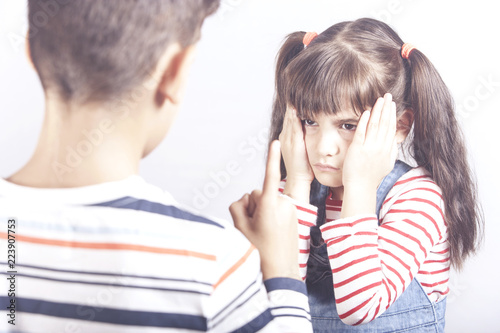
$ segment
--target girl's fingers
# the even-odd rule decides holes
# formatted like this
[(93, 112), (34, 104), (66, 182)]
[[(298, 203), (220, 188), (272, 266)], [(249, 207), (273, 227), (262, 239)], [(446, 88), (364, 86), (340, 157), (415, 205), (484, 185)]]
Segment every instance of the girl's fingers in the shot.
[(368, 111), (364, 111), (360, 118), (354, 135), (353, 142), (357, 143), (358, 144), (364, 144), (366, 136), (367, 127), (370, 117), (371, 119), (370, 114), (371, 112), (367, 110)]
[(283, 125), (282, 130), (279, 136), (279, 140), (282, 141), (284, 141), (287, 133), (288, 125), (287, 127), (288, 121), (288, 116), (289, 110), (287, 109), (284, 116), (283, 121)]
[(370, 115), (370, 117), (366, 134), (366, 138), (371, 140), (375, 138), (378, 133), (378, 128), (382, 111), (384, 105), (384, 101), (386, 101), (382, 98), (378, 98), (376, 102), (371, 110)]
[(279, 141), (283, 144), (288, 143), (293, 144), (297, 138), (302, 138), (303, 134), (302, 123), (300, 119), (297, 115), (297, 113), (295, 109), (291, 107), (287, 107), (287, 109), (283, 121), (283, 127), (282, 131), (279, 136)]
[(386, 93), (383, 99), (379, 98), (375, 104), (372, 110), (372, 114), (369, 122), (366, 136), (368, 140), (375, 142), (386, 139), (388, 134), (390, 135), (394, 135), (395, 131), (393, 132), (391, 128), (393, 119), (392, 120), (394, 110), (393, 108), (394, 102), (392, 102), (392, 96), (390, 93)]
[(384, 95), (384, 103), (383, 108), (381, 112), (379, 124), (379, 133), (385, 136), (388, 132), (390, 130), (392, 113), (392, 107), (394, 102), (392, 100), (392, 95), (388, 93)]
[(295, 109), (293, 109), (291, 113), (291, 120), (293, 124), (293, 135), (299, 135), (299, 137), (302, 137), (303, 132), (302, 129), (302, 125), (301, 121), (297, 115), (297, 113)]
[(284, 118), (283, 123), (283, 128), (281, 133), (279, 139), (281, 142), (290, 141), (292, 136), (292, 133), (290, 133), (294, 130), (293, 121), (292, 123), (293, 118), (292, 117), (293, 110), (291, 107), (287, 107)]
[(288, 107), (285, 116), (285, 118), (283, 130), (286, 134), (287, 139), (292, 140), (295, 136), (295, 135), (299, 133), (302, 134), (302, 125), (300, 120), (297, 115), (297, 113), (295, 109), (291, 107)]

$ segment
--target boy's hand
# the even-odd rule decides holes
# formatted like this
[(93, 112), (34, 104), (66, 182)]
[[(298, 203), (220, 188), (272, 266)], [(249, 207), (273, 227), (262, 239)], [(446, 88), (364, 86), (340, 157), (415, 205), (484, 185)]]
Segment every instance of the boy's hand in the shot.
[[(363, 213), (375, 213), (375, 205), (376, 189), (384, 177), (393, 169), (397, 155), (396, 126), (396, 106), (388, 92), (383, 98), (379, 98), (370, 112), (366, 110), (361, 116), (352, 142), (347, 152), (343, 167), (344, 203), (341, 216), (345, 217)], [(357, 197), (359, 199), (354, 210), (346, 200), (352, 200)]]
[(288, 277), (301, 280), (298, 269), (298, 238), (296, 208), (289, 200), (279, 196), (278, 192), (280, 180), (280, 142), (274, 141), (271, 145), (268, 158), (264, 183), (262, 191), (256, 190), (250, 194), (246, 194), (239, 200), (233, 203), (229, 209), (233, 219), (235, 227), (241, 231), (258, 249), (261, 257), (261, 267), (264, 280), (276, 277)]
[(314, 178), (314, 174), (310, 165), (308, 158), (304, 140), (304, 135), (301, 122), (296, 113), (295, 109), (288, 107), (283, 122), (283, 129), (279, 136), (279, 140), (281, 144), (283, 157), (287, 173), (287, 179), (284, 190), (284, 194), (301, 201), (309, 202), (309, 196), (310, 186)]

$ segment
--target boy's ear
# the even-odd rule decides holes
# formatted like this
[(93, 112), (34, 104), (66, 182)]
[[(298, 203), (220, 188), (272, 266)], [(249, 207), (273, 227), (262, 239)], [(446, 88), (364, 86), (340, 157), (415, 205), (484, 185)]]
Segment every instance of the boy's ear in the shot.
[(156, 101), (159, 107), (160, 106), (167, 101), (175, 105), (179, 104), (182, 99), (188, 75), (189, 70), (193, 61), (196, 48), (194, 44), (183, 49), (180, 49), (171, 56), (166, 66), (164, 67), (163, 74), (157, 88), (156, 97)]
[(28, 36), (26, 38), (25, 50), (28, 61), (32, 68), (36, 71), (31, 54), (31, 51)]
[(398, 117), (397, 122), (397, 126), (396, 139), (398, 144), (404, 141), (409, 133), (413, 124), (414, 116), (413, 110), (409, 109), (407, 109)]

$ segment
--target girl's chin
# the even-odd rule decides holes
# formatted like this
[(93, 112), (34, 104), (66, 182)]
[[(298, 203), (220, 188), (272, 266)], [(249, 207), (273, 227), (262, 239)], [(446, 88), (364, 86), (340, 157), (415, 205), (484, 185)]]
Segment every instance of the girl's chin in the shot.
[(316, 178), (320, 184), (333, 188), (342, 187), (343, 185), (341, 180), (336, 179), (332, 179), (329, 177), (325, 177), (321, 175), (315, 175)]

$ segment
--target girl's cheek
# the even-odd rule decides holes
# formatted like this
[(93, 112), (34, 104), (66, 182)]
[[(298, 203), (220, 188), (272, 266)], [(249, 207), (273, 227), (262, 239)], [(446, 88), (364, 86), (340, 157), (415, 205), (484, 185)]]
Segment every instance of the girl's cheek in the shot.
[(339, 136), (346, 142), (350, 144), (352, 141), (353, 140), (355, 131), (339, 130)]

